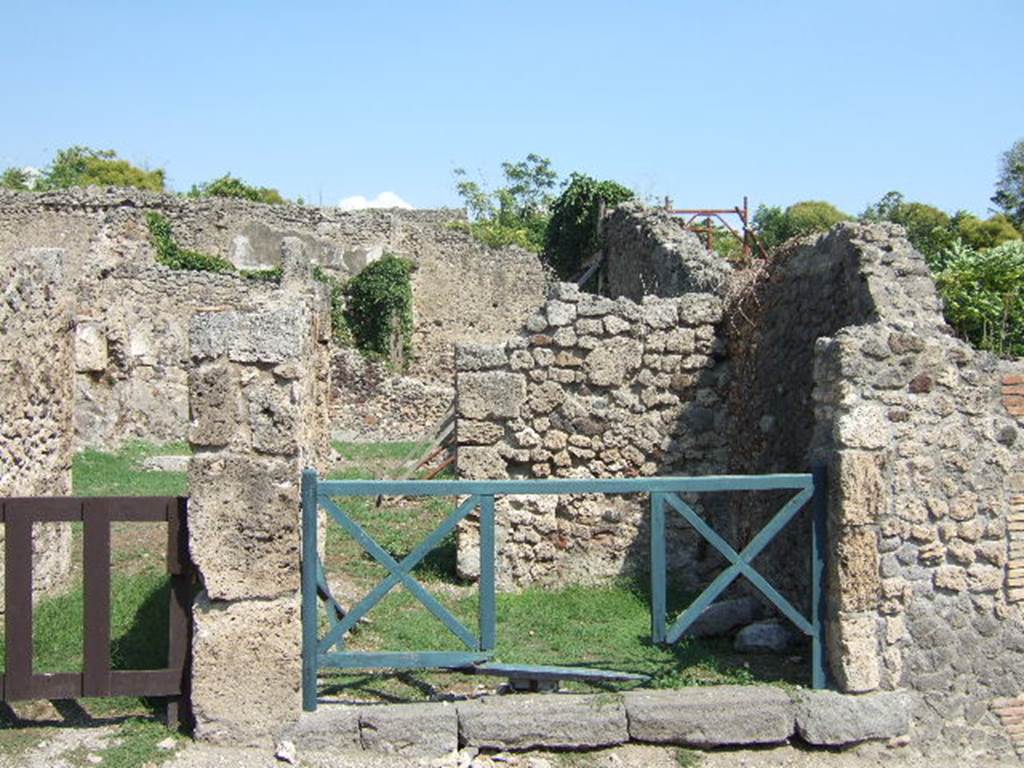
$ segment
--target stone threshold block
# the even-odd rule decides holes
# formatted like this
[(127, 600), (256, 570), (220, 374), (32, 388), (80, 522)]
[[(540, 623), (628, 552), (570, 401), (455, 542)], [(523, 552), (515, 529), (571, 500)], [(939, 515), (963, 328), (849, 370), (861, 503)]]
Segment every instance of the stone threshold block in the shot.
[(454, 704), (443, 702), (381, 705), (321, 705), (314, 713), (304, 713), (299, 721), (284, 734), (283, 739), (294, 743), (300, 759), (304, 753), (319, 752), (371, 751), (409, 758), (438, 758), (454, 754), (458, 748), (459, 722)]
[(812, 747), (837, 748), (871, 740), (886, 740), (909, 733), (911, 698), (906, 692), (882, 692), (851, 696), (828, 691), (798, 691), (791, 694), (779, 687), (763, 686), (718, 686), (672, 690), (640, 690), (619, 694), (541, 694), (488, 696), (464, 701), (408, 704), (321, 705), (315, 713), (307, 713), (282, 737), (295, 745), (299, 756), (324, 752), (367, 751), (391, 754), (406, 758), (436, 758), (453, 755), (459, 748), (516, 752), (539, 749), (590, 750), (631, 742), (670, 744), (699, 748), (783, 745), (796, 735)]
[(625, 705), (629, 722), (629, 736), (635, 741), (676, 744), (695, 747), (708, 747), (775, 744), (787, 741), (795, 733), (795, 718), (794, 705), (787, 693), (780, 688), (768, 686), (713, 686), (669, 691), (635, 691), (625, 694)]
[(523, 750), (541, 747), (554, 748), (594, 748), (620, 744), (629, 740), (626, 712), (621, 695), (583, 695), (540, 694), (489, 697), (458, 703), (460, 741), (463, 745), (485, 749)]
[(802, 740), (814, 746), (829, 747), (841, 747), (870, 740), (887, 739), (908, 734), (911, 722), (911, 697), (904, 691), (879, 692), (857, 695), (846, 695), (830, 691), (803, 691), (795, 695), (796, 732)]

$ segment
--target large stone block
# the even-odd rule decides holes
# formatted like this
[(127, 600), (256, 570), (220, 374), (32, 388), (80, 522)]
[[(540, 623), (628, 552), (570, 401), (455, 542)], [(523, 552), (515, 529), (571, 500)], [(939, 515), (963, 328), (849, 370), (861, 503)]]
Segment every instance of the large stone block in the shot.
[(465, 745), (480, 748), (522, 750), (540, 747), (557, 748), (592, 748), (622, 743), (629, 740), (625, 707), (621, 700), (596, 696), (558, 695), (525, 695), (477, 699), (458, 704), (458, 714), (460, 739)]
[(640, 343), (632, 339), (619, 337), (610, 339), (590, 352), (584, 360), (584, 370), (590, 382), (597, 386), (617, 387), (623, 384), (627, 376), (639, 369), (642, 361), (641, 357), (642, 349)]
[(189, 429), (189, 440), (194, 445), (208, 447), (222, 447), (234, 443), (246, 444), (249, 439), (249, 432), (242, 416), (243, 406), (236, 367), (222, 361), (198, 367), (189, 379), (189, 399), (191, 415), (191, 423)]
[(459, 720), (455, 707), (447, 703), (418, 703), (365, 707), (360, 709), (360, 728), (362, 747), (367, 750), (389, 753), (405, 757), (436, 758), (452, 755), (457, 751), (459, 744)]
[(829, 621), (827, 627), (828, 659), (839, 689), (851, 693), (862, 693), (877, 689), (880, 684), (880, 664), (877, 618), (873, 613), (863, 614), (839, 614)]
[(215, 600), (230, 600), (250, 598), (270, 598), (295, 592), (299, 586), (299, 484), (301, 469), (297, 460), (246, 455), (198, 453), (190, 461), (189, 477), (191, 490), (189, 531), (191, 551), (211, 598)]
[(107, 347), (107, 339), (99, 323), (82, 320), (77, 323), (75, 331), (75, 363), (77, 371), (94, 373), (106, 370), (108, 360)]
[(297, 594), (272, 600), (253, 600), (234, 603), (211, 602), (205, 593), (201, 593), (193, 607), (194, 628), (193, 641), (192, 700), (196, 722), (195, 737), (210, 742), (272, 746), (279, 735), (298, 718), (301, 711), (301, 627)]
[(286, 380), (282, 381), (267, 373), (261, 373), (243, 388), (243, 396), (248, 406), (249, 428), (252, 438), (252, 446), (257, 452), (275, 454), (293, 454), (298, 452), (301, 433), (299, 422), (299, 385)]
[(888, 495), (887, 487), (882, 474), (884, 459), (879, 453), (854, 450), (837, 451), (833, 467), (833, 478), (832, 521), (836, 526), (874, 524), (887, 509)]
[(458, 468), (460, 476), (467, 479), (503, 479), (507, 477), (507, 464), (494, 446), (459, 446), (458, 451)]
[(306, 351), (308, 321), (306, 309), (300, 305), (262, 309), (257, 311), (199, 312), (194, 315), (190, 326), (189, 341), (193, 360), (212, 359), (224, 356), (235, 362), (279, 363), (302, 358)]
[(284, 732), (284, 738), (293, 742), (301, 753), (307, 750), (354, 750), (361, 749), (360, 731), (360, 707), (354, 706), (321, 703), (315, 712), (305, 712), (295, 725)]
[(526, 398), (526, 380), (522, 374), (502, 372), (460, 373), (457, 378), (457, 405), (459, 415), (465, 418), (484, 420), (494, 418), (517, 418), (520, 414), (520, 410)]
[(829, 558), (830, 573), (829, 588), (831, 603), (837, 610), (849, 612), (869, 611), (876, 609), (879, 603), (880, 589), (878, 534), (873, 528), (848, 528), (835, 533), (835, 549)]
[(796, 702), (796, 726), (798, 735), (806, 742), (815, 746), (840, 747), (870, 740), (895, 738), (907, 734), (910, 728), (910, 716), (911, 704), (910, 696), (904, 692), (880, 692), (858, 695), (845, 695), (831, 691), (804, 691), (798, 694)]
[(674, 691), (634, 691), (624, 695), (629, 724), (629, 735), (633, 740), (660, 743), (668, 743), (699, 747), (712, 747), (782, 743), (792, 736), (794, 729), (794, 708), (789, 696), (781, 689), (765, 686), (715, 686)]

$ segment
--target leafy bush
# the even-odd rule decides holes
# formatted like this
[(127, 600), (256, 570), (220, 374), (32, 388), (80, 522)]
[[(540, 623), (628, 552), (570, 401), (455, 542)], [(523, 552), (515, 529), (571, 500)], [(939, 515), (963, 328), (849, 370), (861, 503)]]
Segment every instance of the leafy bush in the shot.
[(501, 163), (505, 185), (493, 191), (488, 191), (485, 186), (468, 179), (465, 169), (458, 168), (454, 172), (457, 179), (456, 188), (470, 216), (470, 230), (476, 238), (493, 247), (515, 245), (537, 252), (543, 251), (550, 206), (553, 199), (550, 191), (557, 185), (557, 174), (551, 167), (550, 160), (531, 153), (523, 161)]
[(851, 218), (831, 204), (823, 201), (804, 201), (793, 204), (784, 210), (775, 206), (759, 206), (752, 220), (752, 227), (767, 248), (773, 248), (791, 238), (827, 230), (836, 224)]
[(221, 272), (232, 272), (236, 269), (231, 263), (218, 257), (180, 248), (173, 237), (169, 221), (156, 212), (149, 212), (146, 216), (147, 225), (157, 254), (157, 262), (173, 269)]
[(363, 351), (387, 357), (392, 363), (401, 364), (411, 350), (411, 338), (413, 327), (411, 274), (415, 267), (411, 261), (386, 253), (382, 258), (370, 264), (348, 282), (344, 290), (346, 303), (344, 313), (347, 326), (357, 347)]
[(211, 196), (243, 199), (270, 204), (282, 204), (287, 202), (277, 189), (272, 188), (251, 186), (238, 178), (226, 174), (210, 182), (192, 186), (188, 194), (192, 197), (206, 197)]
[(791, 238), (827, 230), (836, 224), (850, 219), (851, 217), (840, 211), (834, 206), (827, 202), (821, 201), (806, 201), (793, 204), (786, 209), (785, 214)]
[(73, 146), (57, 152), (51, 164), (46, 170), (37, 188), (46, 189), (92, 186), (132, 187), (152, 191), (164, 191), (165, 173), (162, 169), (148, 170), (141, 169), (118, 157), (114, 150), (97, 150), (82, 146)]
[(587, 175), (575, 172), (570, 175), (569, 184), (551, 206), (551, 217), (546, 227), (544, 257), (561, 278), (572, 278), (584, 262), (602, 246), (597, 237), (597, 219), (600, 200), (609, 208), (633, 198), (635, 193), (612, 180), (599, 181)]
[(946, 253), (943, 266), (935, 276), (938, 289), (944, 300), (946, 319), (958, 333), (970, 341), (974, 346), (1007, 356), (1024, 356), (1024, 241), (1014, 240), (986, 250), (976, 250), (957, 242)]

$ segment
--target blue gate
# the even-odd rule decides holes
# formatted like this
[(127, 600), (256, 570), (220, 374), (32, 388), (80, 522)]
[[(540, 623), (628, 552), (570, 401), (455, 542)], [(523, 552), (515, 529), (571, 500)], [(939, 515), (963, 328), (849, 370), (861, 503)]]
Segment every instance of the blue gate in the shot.
[[(302, 481), (302, 540), (303, 708), (310, 712), (316, 708), (317, 674), (322, 669), (478, 669), (489, 664), (496, 644), (495, 533), (495, 497), (512, 495), (649, 494), (651, 515), (650, 551), (652, 640), (657, 643), (676, 643), (699, 616), (734, 580), (743, 575), (812, 641), (812, 686), (825, 688), (824, 627), (824, 568), (826, 503), (825, 472), (820, 469), (808, 474), (607, 479), (401, 481), (375, 480), (323, 481), (312, 468), (304, 471)], [(400, 583), (467, 646), (464, 652), (362, 652), (345, 650), (345, 636), (363, 616)], [(458, 620), (411, 575), (415, 566), (477, 508), (480, 522), (479, 624), (475, 633)], [(398, 562), (333, 500), (352, 496), (456, 496), (467, 498), (411, 553)], [(731, 563), (669, 627), (667, 622), (665, 517), (666, 507), (677, 512)], [(805, 617), (750, 564), (765, 547), (808, 503), (812, 502), (811, 614)], [(346, 613), (333, 598), (318, 553), (318, 512), (321, 508), (387, 570), (390, 574)], [(741, 552), (737, 552), (684, 501), (680, 494), (791, 490), (796, 492)], [(320, 637), (318, 600), (324, 603), (327, 616), (327, 632)]]

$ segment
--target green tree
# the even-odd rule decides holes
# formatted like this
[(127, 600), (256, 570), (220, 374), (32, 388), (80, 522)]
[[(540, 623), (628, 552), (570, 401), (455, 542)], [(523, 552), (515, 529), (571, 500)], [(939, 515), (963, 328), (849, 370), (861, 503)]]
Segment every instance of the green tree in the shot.
[(576, 274), (584, 261), (595, 253), (601, 246), (597, 236), (597, 220), (600, 202), (604, 203), (609, 209), (634, 197), (634, 192), (612, 180), (599, 181), (587, 175), (573, 172), (570, 176), (568, 185), (551, 206), (551, 215), (546, 229), (545, 238), (544, 258), (555, 270), (560, 277), (568, 279)]
[(751, 225), (766, 247), (770, 249), (779, 245), (789, 239), (827, 230), (836, 224), (851, 218), (831, 204), (823, 201), (801, 201), (788, 207), (783, 211), (780, 207), (761, 205), (756, 211)]
[(930, 262), (936, 260), (944, 250), (950, 247), (956, 235), (950, 217), (944, 212), (933, 206), (917, 202), (906, 202), (902, 194), (891, 190), (876, 203), (867, 207), (861, 218), (866, 220), (889, 221), (903, 226), (912, 245), (926, 257)]
[(991, 199), (1012, 222), (1019, 230), (1024, 230), (1024, 139), (1019, 139), (1003, 155), (1000, 162), (1000, 170), (995, 193)]
[(265, 187), (258, 187), (250, 185), (239, 178), (234, 177), (229, 173), (223, 176), (206, 183), (192, 186), (188, 194), (192, 197), (206, 197), (211, 196), (243, 199), (270, 204), (284, 204), (286, 200), (277, 189)]
[(456, 187), (470, 217), (470, 230), (478, 239), (492, 246), (516, 245), (538, 252), (543, 249), (550, 208), (554, 198), (552, 192), (559, 180), (548, 159), (532, 153), (520, 162), (502, 162), (504, 185), (492, 191), (485, 186), (468, 178), (466, 171), (461, 168), (455, 169)]
[(52, 162), (45, 172), (38, 187), (44, 189), (95, 186), (131, 187), (153, 191), (165, 191), (165, 173), (163, 169), (145, 170), (119, 158), (114, 150), (96, 150), (88, 147), (76, 145), (57, 152)]
[(25, 191), (29, 189), (28, 182), (28, 176), (23, 170), (13, 167), (8, 167), (0, 176), (0, 188)]
[(965, 245), (978, 250), (998, 246), (1013, 240), (1018, 240), (1022, 239), (1022, 234), (1005, 214), (996, 214), (984, 220), (964, 211), (958, 211), (951, 219), (951, 231), (962, 240)]

